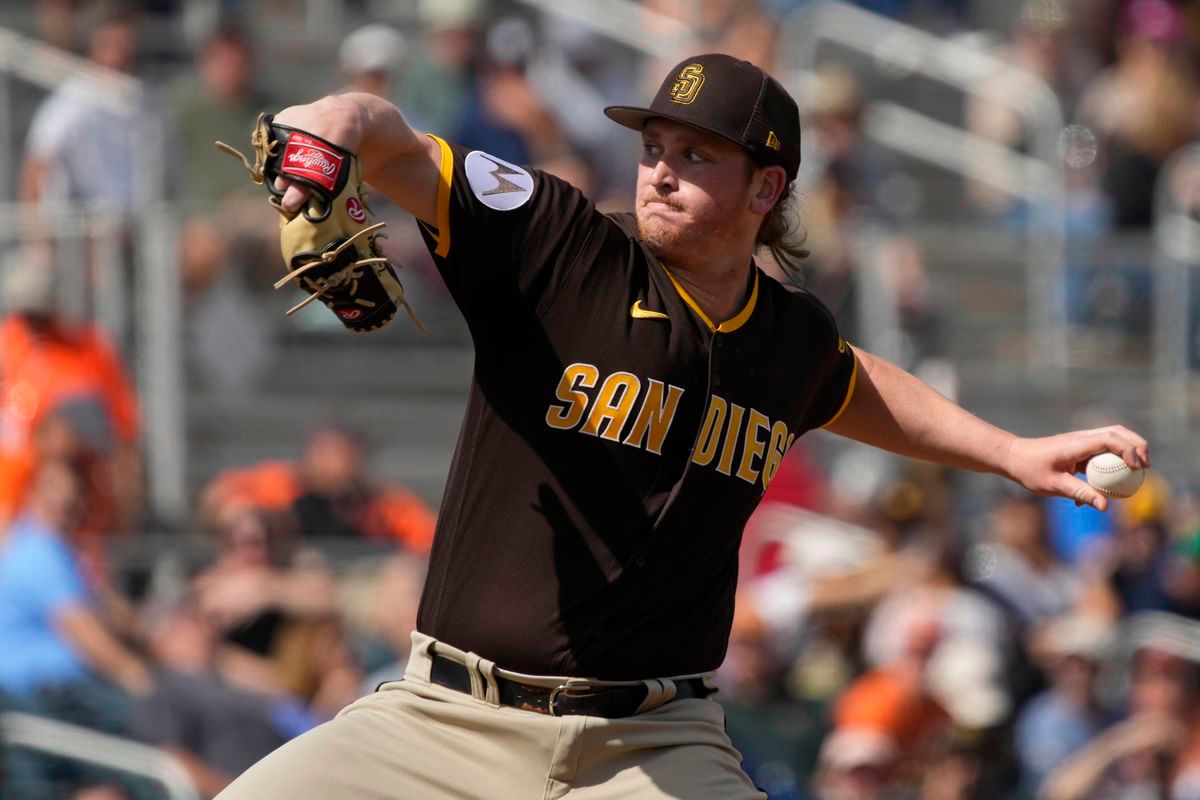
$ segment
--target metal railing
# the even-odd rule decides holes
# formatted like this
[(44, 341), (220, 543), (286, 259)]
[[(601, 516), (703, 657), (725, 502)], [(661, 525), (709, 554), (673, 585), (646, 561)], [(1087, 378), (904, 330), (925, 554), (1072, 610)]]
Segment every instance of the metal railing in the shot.
[[(122, 284), (122, 267), (120, 249), (121, 218), (105, 208), (84, 209), (74, 206), (55, 206), (41, 205), (36, 212), (38, 221), (68, 253), (63, 260), (83, 264), (86, 248), (96, 263), (91, 281), (84, 270), (61, 271), (56, 276), (55, 291), (59, 307), (76, 316), (94, 319), (115, 342), (124, 341), (129, 331), (130, 318), (126, 293)], [(30, 209), (21, 203), (0, 203), (0, 245), (7, 253), (29, 237)]]
[(1056, 151), (1063, 126), (1062, 107), (1046, 82), (972, 46), (939, 37), (841, 2), (823, 2), (799, 9), (784, 22), (781, 35), (786, 61), (782, 78), (802, 102), (817, 66), (821, 47), (829, 42), (866, 58), (883, 75), (915, 75), (975, 97), (987, 80), (1003, 76), (1013, 98), (1011, 110), (1021, 118), (1031, 136), (1030, 155), (1023, 155), (895, 102), (876, 99), (864, 109), (865, 134), (891, 149), (992, 186), (1029, 202), (1037, 210), (1027, 232), (1025, 271), (1030, 331), (1027, 361), (1031, 378), (1058, 375), (1066, 362), (1066, 335), (1060, 290), (1065, 270), (1065, 183), (1062, 160)]
[(1163, 165), (1155, 188), (1154, 239), (1157, 252), (1154, 265), (1155, 303), (1154, 369), (1155, 373), (1157, 414), (1163, 427), (1160, 435), (1171, 441), (1182, 441), (1190, 429), (1191, 344), (1190, 340), (1191, 288), (1192, 273), (1200, 263), (1200, 222), (1193, 214), (1195, 210), (1183, 203), (1175, 188), (1188, 171), (1196, 176), (1195, 180), (1200, 186), (1200, 142), (1180, 148)]
[(689, 24), (674, 17), (657, 12), (633, 0), (518, 0), (523, 4), (547, 14), (582, 24), (614, 41), (652, 57), (673, 60), (672, 54), (690, 52), (695, 40), (694, 31)]
[(0, 713), (0, 737), (8, 746), (23, 748), (130, 774), (155, 782), (163, 788), (167, 800), (200, 800), (200, 794), (190, 776), (177, 759), (160, 749), (77, 726), (20, 712)]

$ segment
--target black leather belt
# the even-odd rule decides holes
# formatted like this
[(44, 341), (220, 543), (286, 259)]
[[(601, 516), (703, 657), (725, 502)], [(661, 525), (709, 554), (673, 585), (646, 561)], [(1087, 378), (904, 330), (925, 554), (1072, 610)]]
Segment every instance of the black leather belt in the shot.
[[(584, 715), (613, 719), (635, 715), (648, 693), (647, 687), (639, 685), (593, 687), (562, 685), (553, 688), (528, 685), (495, 676), (501, 705), (553, 716)], [(472, 690), (470, 674), (467, 667), (455, 661), (433, 654), (431, 681), (438, 685), (470, 694)], [(676, 693), (673, 700), (706, 697), (713, 692), (700, 677), (675, 681)]]

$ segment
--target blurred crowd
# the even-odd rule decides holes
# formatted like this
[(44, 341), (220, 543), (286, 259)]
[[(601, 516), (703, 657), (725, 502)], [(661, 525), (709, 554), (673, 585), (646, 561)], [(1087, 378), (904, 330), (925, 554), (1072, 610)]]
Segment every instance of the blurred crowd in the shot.
[(877, 489), (864, 503), (849, 478), (816, 468), (793, 450), (778, 491), (774, 485), (748, 528), (743, 551), (744, 572), (729, 656), (720, 673), (731, 736), (740, 744), (750, 773), (776, 798), (1196, 798), (1200, 759), (1200, 563), (1195, 554), (1200, 535), (1194, 498), (1177, 494), (1157, 475), (1131, 500), (1116, 503), (1108, 515), (996, 484), (984, 510), (965, 526), (956, 514), (955, 475), (927, 465), (901, 463), (884, 470)]
[[(205, 478), (190, 519), (151, 541), (142, 531), (163, 526), (146, 505), (139, 403), (121, 341), (61, 301), (64, 270), (99, 280), (99, 251), (67, 248), (52, 233), (63, 203), (96, 208), (117, 219), (120, 258), (132, 257), (132, 227), (147, 198), (167, 200), (179, 213), (178, 273), (187, 312), (190, 377), (238, 397), (251, 391), (264, 358), (261, 297), (279, 274), (274, 212), (214, 140), (242, 146), (259, 113), (327, 91), (362, 90), (394, 99), (416, 127), (570, 179), (606, 209), (624, 210), (631, 200), (637, 142), (598, 118), (601, 106), (648, 94), (676, 52), (649, 59), (578, 24), (532, 14), (521, 4), (462, 0), (369, 3), (404, 21), (367, 20), (363, 1), (342, 6), (363, 23), (337, 31), (321, 63), (306, 62), (253, 22), (258, 2), (31, 0), (39, 38), (149, 86), (133, 113), (115, 110), (99, 76), (70, 78), (37, 105), (26, 132), (14, 193), (27, 204), (28, 236), (3, 259), (0, 305), (0, 710), (36, 714), (160, 748), (177, 758), (205, 797), (259, 758), (402, 671), (437, 509), (372, 466), (368, 440), (342, 418), (318, 419), (291, 459), (237, 464)], [(1141, 492), (1106, 515), (913, 463), (873, 456), (818, 436), (793, 448), (745, 535), (738, 608), (719, 695), (746, 769), (773, 800), (907, 798), (1200, 798), (1200, 506), (1188, 483), (1152, 475)], [(964, 181), (972, 216), (1001, 230), (1037, 224), (1038, 209), (986, 178), (997, 153), (1034, 151), (1015, 71), (1040, 77), (1062, 107), (1069, 236), (1084, 238), (1153, 224), (1159, 175), (1200, 124), (1200, 4), (1186, 0), (1024, 0), (998, 21), (995, 5), (953, 0), (866, 0), (856, 4), (981, 49), (1008, 64), (954, 110), (977, 140), (979, 174)], [(798, 276), (767, 259), (763, 267), (809, 288), (831, 306), (847, 339), (881, 343), (886, 355), (953, 395), (956, 381), (945, 360), (947, 302), (929, 276), (926, 252), (904, 226), (924, 199), (897, 176), (895, 157), (865, 135), (870, 80), (834, 60), (817, 68), (800, 94), (805, 130), (801, 217), (811, 255)], [(789, 68), (783, 32), (805, 0), (644, 0), (642, 25), (650, 36), (674, 19), (692, 27), (696, 51), (725, 51), (778, 71)], [(3, 747), (0, 798), (141, 799), (161, 796), (148, 781), (14, 745)], [(395, 222), (387, 246), (422, 307), (449, 304), (411, 222), (379, 198), (374, 211)], [(1181, 171), (1166, 188), (1183, 208), (1200, 209), (1200, 173)], [(114, 552), (153, 551), (136, 574)], [(145, 163), (165, 164), (165, 186), (146, 186)], [(864, 294), (891, 297), (885, 326)], [(324, 315), (301, 316), (298, 326), (328, 325)]]

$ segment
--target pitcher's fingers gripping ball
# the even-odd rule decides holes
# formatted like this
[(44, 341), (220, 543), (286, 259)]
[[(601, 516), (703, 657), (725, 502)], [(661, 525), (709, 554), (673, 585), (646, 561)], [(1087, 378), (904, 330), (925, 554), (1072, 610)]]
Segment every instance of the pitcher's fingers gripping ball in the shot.
[[(273, 116), (261, 113), (251, 137), (254, 163), (234, 147), (217, 141), (218, 148), (242, 160), (255, 183), (267, 187), (270, 203), (280, 214), (280, 244), (288, 273), (274, 284), (276, 289), (295, 281), (309, 296), (288, 311), (288, 316), (320, 299), (351, 332), (370, 332), (388, 323), (402, 305), (420, 331), (425, 329), (407, 302), (403, 287), (377, 242), (385, 223), (373, 221), (361, 180), (360, 162), (355, 154), (305, 131), (273, 123)], [(284, 191), (276, 186), (277, 177), (311, 188), (311, 194), (296, 214), (286, 211), (280, 203)]]
[(1088, 462), (1086, 468), (1087, 482), (1098, 491), (1111, 498), (1128, 498), (1138, 491), (1145, 479), (1145, 468), (1132, 469), (1120, 455), (1109, 452), (1094, 456)]

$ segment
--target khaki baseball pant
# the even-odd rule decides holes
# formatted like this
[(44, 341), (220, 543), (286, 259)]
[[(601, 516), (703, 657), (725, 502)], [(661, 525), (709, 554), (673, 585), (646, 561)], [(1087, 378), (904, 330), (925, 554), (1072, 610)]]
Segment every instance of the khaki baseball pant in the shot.
[[(584, 716), (555, 717), (490, 703), (497, 696), (494, 675), (555, 686), (556, 681), (506, 673), (479, 656), (453, 649), (416, 632), (404, 680), (390, 682), (344, 709), (337, 717), (281, 747), (247, 771), (218, 796), (220, 800), (549, 800), (559, 798), (578, 800), (766, 800), (740, 768), (740, 757), (724, 732), (723, 710), (714, 700), (693, 698), (662, 702), (672, 691), (653, 693), (637, 716), (615, 719)], [(432, 649), (438, 654), (466, 665), (472, 677), (472, 695), (429, 683)]]

